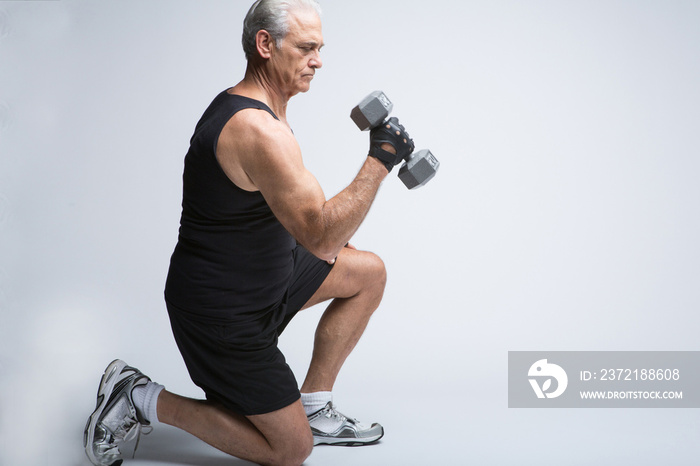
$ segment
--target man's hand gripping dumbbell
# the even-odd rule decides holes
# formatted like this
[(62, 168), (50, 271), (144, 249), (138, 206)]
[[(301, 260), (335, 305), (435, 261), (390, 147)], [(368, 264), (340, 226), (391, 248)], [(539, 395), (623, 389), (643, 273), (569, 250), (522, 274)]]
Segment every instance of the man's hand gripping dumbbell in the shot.
[[(382, 161), (389, 171), (403, 160), (407, 160), (399, 170), (399, 177), (410, 190), (424, 185), (436, 174), (440, 164), (430, 151), (426, 149), (413, 153), (414, 143), (396, 117), (385, 120), (393, 108), (393, 105), (383, 92), (376, 90), (363, 99), (351, 112), (351, 117), (358, 127), (363, 131), (371, 129), (370, 138), (370, 155)], [(382, 144), (390, 144), (396, 151), (395, 155), (383, 149)]]

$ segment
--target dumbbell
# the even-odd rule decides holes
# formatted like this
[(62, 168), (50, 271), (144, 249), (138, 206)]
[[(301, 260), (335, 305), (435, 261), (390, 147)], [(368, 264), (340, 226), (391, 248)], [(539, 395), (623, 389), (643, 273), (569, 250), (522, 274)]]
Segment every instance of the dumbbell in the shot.
[[(408, 189), (413, 189), (424, 185), (434, 177), (441, 164), (428, 149), (423, 149), (408, 156), (399, 171), (398, 176)], [(351, 118), (361, 131), (365, 131), (376, 127), (384, 123), (393, 108), (393, 104), (382, 91), (374, 91), (362, 100), (351, 112)]]

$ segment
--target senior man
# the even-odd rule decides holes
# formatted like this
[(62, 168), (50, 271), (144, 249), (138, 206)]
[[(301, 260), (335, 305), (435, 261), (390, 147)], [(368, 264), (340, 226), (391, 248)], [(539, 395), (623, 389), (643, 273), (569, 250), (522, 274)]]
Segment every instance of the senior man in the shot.
[[(97, 406), (87, 423), (84, 441), (87, 455), (95, 465), (121, 464), (120, 444), (146, 426), (161, 422), (183, 429), (226, 453), (261, 464), (301, 464), (316, 444), (366, 444), (378, 441), (385, 432), (379, 424), (365, 426), (337, 411), (332, 402), (332, 390), (338, 373), (382, 299), (386, 278), (384, 263), (373, 253), (357, 250), (348, 243), (366, 215), (386, 174), (413, 150), (413, 143), (397, 120), (370, 133), (370, 153), (351, 185), (327, 201), (316, 178), (304, 167), (300, 148), (287, 122), (286, 111), (290, 97), (309, 90), (312, 79), (322, 65), (320, 54), (323, 42), (319, 5), (313, 0), (260, 0), (253, 5), (244, 20), (243, 45), (248, 64), (243, 81), (217, 95), (197, 124), (185, 160), (181, 225), (166, 284), (165, 297), (174, 337), (193, 381), (204, 390), (206, 400), (193, 400), (172, 393), (120, 359), (110, 363), (99, 384)], [(317, 326), (311, 363), (301, 389), (277, 345), (279, 335), (297, 311), (331, 299)]]

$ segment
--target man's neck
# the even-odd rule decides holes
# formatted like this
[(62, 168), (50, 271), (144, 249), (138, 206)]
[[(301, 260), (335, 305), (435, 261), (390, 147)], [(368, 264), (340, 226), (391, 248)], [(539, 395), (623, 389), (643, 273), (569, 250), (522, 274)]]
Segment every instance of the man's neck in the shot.
[(244, 79), (231, 89), (231, 93), (241, 95), (258, 100), (266, 104), (275, 114), (280, 120), (286, 122), (286, 110), (289, 97), (283, 94), (280, 89), (273, 85), (266, 75), (261, 70), (249, 65), (246, 71)]

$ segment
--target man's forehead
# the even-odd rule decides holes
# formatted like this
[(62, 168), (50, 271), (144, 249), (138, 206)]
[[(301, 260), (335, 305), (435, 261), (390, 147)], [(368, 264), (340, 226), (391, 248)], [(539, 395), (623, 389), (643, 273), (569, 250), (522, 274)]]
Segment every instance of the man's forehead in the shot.
[(310, 9), (297, 9), (289, 12), (288, 22), (289, 28), (288, 34), (305, 38), (309, 40), (314, 40), (322, 42), (322, 27), (320, 18), (314, 10)]

